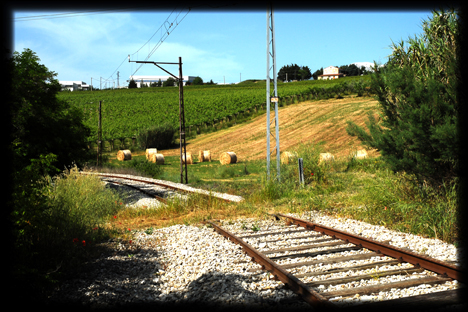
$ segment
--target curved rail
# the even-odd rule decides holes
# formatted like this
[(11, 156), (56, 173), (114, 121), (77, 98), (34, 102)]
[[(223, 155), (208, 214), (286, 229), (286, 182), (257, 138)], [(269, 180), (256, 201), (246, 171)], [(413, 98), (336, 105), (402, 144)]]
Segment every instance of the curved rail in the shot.
[(233, 195), (216, 192), (208, 191), (200, 189), (193, 188), (183, 184), (167, 181), (159, 180), (148, 178), (143, 179), (141, 178), (132, 178), (125, 175), (109, 174), (90, 172), (79, 172), (85, 174), (95, 174), (103, 177), (125, 179), (145, 183), (152, 184), (172, 189), (181, 192), (201, 194), (204, 195), (218, 198), (228, 202), (240, 202), (244, 200), (244, 198), (240, 196)]

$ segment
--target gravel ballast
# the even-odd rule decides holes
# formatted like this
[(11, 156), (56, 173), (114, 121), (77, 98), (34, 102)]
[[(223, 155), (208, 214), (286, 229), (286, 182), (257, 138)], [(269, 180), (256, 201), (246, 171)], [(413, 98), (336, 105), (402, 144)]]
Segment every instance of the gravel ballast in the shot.
[[(104, 244), (101, 256), (87, 263), (81, 273), (70, 278), (57, 288), (48, 301), (50, 305), (67, 304), (91, 308), (127, 308), (131, 306), (167, 306), (193, 310), (199, 305), (206, 309), (228, 309), (237, 310), (241, 308), (277, 310), (310, 310), (310, 306), (281, 282), (274, 280), (271, 274), (264, 271), (245, 254), (240, 247), (221, 236), (209, 225), (176, 225), (164, 228), (132, 231), (132, 238), (126, 241), (113, 240)], [(459, 265), (464, 262), (459, 249), (438, 239), (430, 239), (415, 235), (398, 232), (383, 227), (345, 218), (338, 218), (313, 211), (305, 213), (288, 215), (379, 241), (386, 241), (392, 245), (403, 248), (440, 260)], [(412, 287), (402, 290), (392, 290), (373, 295), (348, 298), (331, 298), (330, 300), (340, 306), (346, 306), (455, 289), (461, 287), (457, 280), (441, 284)], [(241, 235), (284, 227), (284, 222), (276, 221), (272, 218), (260, 219), (251, 219), (241, 218), (236, 220), (220, 220), (221, 225), (229, 231)], [(139, 204), (149, 205), (142, 194), (136, 199), (136, 190), (129, 189), (128, 194), (133, 198), (127, 207), (135, 207)], [(334, 291), (334, 286), (318, 285), (315, 289), (319, 291)], [(260, 242), (256, 246), (252, 241), (253, 246), (261, 251), (273, 245)], [(345, 275), (334, 275), (318, 279), (336, 278)], [(308, 267), (303, 269), (309, 272), (316, 269)], [(349, 251), (347, 255), (362, 251)], [(400, 278), (417, 278), (418, 276), (404, 277)], [(293, 274), (305, 272), (296, 270)], [(309, 278), (307, 282), (318, 280)], [(389, 282), (395, 281), (389, 277)]]

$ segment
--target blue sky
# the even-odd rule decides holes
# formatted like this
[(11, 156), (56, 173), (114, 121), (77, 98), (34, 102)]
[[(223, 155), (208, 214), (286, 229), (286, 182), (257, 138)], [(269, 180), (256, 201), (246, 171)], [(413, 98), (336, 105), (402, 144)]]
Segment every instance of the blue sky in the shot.
[[(248, 79), (266, 79), (266, 10), (221, 11), (176, 9), (170, 10), (138, 12), (134, 11), (112, 11), (83, 13), (87, 9), (55, 11), (13, 11), (12, 35), (14, 51), (22, 52), (26, 47), (35, 52), (45, 66), (57, 73), (57, 79), (83, 81), (98, 88), (101, 79), (117, 86), (117, 70), (120, 85), (124, 85), (131, 75), (166, 75), (153, 64), (128, 63), (128, 54), (134, 61), (176, 62), (182, 57), (183, 75), (200, 76), (205, 82), (212, 80), (216, 83), (233, 83)], [(393, 41), (397, 42), (422, 34), (422, 20), (428, 20), (432, 15), (430, 9), (391, 11), (316, 11), (308, 9), (299, 11), (274, 10), (277, 70), (286, 65), (295, 64), (309, 67), (312, 72), (322, 67), (346, 65), (356, 62), (372, 62), (385, 63), (391, 51), (389, 47)], [(178, 76), (178, 65), (160, 65)], [(57, 15), (57, 13), (82, 12), (70, 15)], [(37, 16), (29, 21), (20, 19), (28, 16)]]

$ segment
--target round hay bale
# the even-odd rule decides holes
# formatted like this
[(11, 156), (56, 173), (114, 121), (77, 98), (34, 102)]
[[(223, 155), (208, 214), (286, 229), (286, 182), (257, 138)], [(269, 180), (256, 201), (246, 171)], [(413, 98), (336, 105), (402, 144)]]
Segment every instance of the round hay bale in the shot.
[(359, 150), (354, 154), (354, 158), (357, 159), (363, 159), (368, 157), (368, 155), (365, 149), (361, 149), (363, 150)]
[(281, 163), (286, 164), (287, 164), (291, 163), (294, 159), (298, 157), (298, 154), (296, 152), (292, 152), (286, 151), (282, 153), (280, 159), (281, 159)]
[(233, 152), (225, 152), (220, 155), (220, 163), (224, 165), (225, 164), (232, 164), (237, 162), (237, 157), (235, 153)]
[(150, 156), (153, 154), (157, 154), (157, 149), (155, 148), (149, 148), (151, 149), (146, 149), (146, 159), (149, 160), (150, 160)]
[(211, 162), (211, 155), (210, 151), (201, 151), (200, 149), (199, 153), (199, 157), (198, 155), (199, 162), (203, 162), (207, 161)]
[(200, 150), (198, 154), (198, 158), (199, 162), (203, 162), (205, 161), (204, 158), (204, 152)]
[(119, 150), (117, 154), (117, 158), (119, 161), (130, 160), (131, 160), (131, 151), (129, 150)]
[(149, 161), (157, 164), (164, 164), (164, 158), (163, 154), (150, 154), (149, 159)]
[(211, 154), (209, 150), (207, 151), (203, 151), (204, 155), (204, 161), (208, 161), (211, 162)]
[(189, 152), (186, 153), (186, 159), (184, 154), (182, 154), (182, 163), (185, 164), (185, 163), (189, 164), (193, 164), (192, 154)]

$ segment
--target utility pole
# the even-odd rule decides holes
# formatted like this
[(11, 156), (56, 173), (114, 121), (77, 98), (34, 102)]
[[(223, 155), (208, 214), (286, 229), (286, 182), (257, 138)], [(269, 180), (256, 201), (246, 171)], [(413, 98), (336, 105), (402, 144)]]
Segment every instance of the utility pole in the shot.
[[(176, 79), (178, 81), (179, 89), (179, 120), (180, 128), (179, 132), (180, 136), (180, 161), (181, 179), (181, 183), (183, 183), (184, 172), (183, 159), (185, 159), (185, 183), (188, 184), (187, 171), (186, 147), (185, 132), (185, 119), (184, 110), (183, 87), (182, 64), (181, 56), (178, 63), (163, 62), (141, 61), (130, 61), (130, 55), (128, 55), (129, 62), (144, 63), (151, 63), (153, 64)], [(179, 77), (177, 77), (163, 68), (157, 64), (179, 64)], [(184, 157), (181, 156), (184, 155)]]
[[(278, 108), (277, 82), (276, 67), (275, 39), (274, 30), (274, 19), (272, 7), (271, 2), (267, 9), (267, 71), (266, 92), (267, 120), (267, 176), (270, 180), (270, 135), (273, 135), (270, 130), (270, 100), (275, 103), (275, 123), (276, 137), (274, 136), (276, 140), (277, 171), (277, 178), (280, 182), (280, 150), (279, 131)], [(270, 56), (272, 59), (272, 63), (274, 82), (274, 94), (272, 97), (270, 90)], [(270, 39), (270, 31), (271, 33), (271, 42)]]
[(102, 133), (101, 114), (101, 102), (103, 101), (99, 101), (98, 114), (98, 136), (97, 155), (97, 167), (102, 166)]
[(92, 80), (92, 76), (91, 78), (91, 86), (90, 84), (91, 88), (91, 92), (93, 89)]
[(117, 72), (117, 88), (119, 88), (119, 72)]

